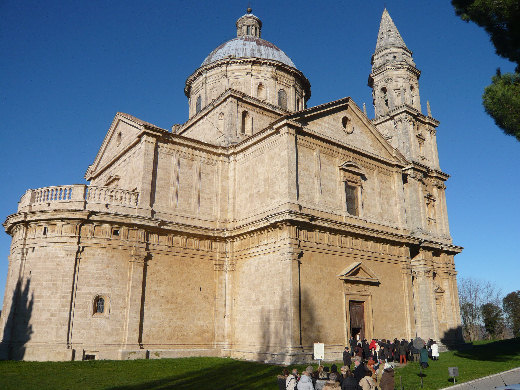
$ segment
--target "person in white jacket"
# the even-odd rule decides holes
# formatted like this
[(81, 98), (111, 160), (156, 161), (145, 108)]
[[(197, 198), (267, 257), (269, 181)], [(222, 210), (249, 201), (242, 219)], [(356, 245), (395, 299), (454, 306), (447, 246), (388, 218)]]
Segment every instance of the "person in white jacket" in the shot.
[(431, 346), (432, 359), (434, 360), (438, 360), (439, 356), (439, 350), (438, 346), (434, 340)]
[(298, 380), (298, 373), (297, 369), (293, 369), (291, 373), (286, 379), (286, 390), (295, 390)]
[(314, 390), (314, 387), (311, 379), (308, 372), (307, 371), (303, 371), (299, 383), (298, 381), (297, 390)]

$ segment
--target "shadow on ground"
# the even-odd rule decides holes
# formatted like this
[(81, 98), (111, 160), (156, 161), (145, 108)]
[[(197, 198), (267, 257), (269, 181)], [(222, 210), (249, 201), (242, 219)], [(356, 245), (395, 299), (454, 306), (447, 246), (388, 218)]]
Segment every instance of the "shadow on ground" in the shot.
[(266, 366), (252, 367), (248, 362), (235, 361), (231, 361), (209, 368), (205, 368), (202, 370), (194, 370), (164, 378), (150, 381), (146, 381), (139, 384), (118, 386), (109, 388), (106, 390), (133, 390), (144, 389), (159, 390), (174, 389), (178, 390), (197, 389), (227, 390), (250, 389), (263, 389), (276, 388), (276, 375), (280, 373), (282, 369), (280, 366)]
[(505, 362), (518, 357), (518, 351), (520, 351), (520, 338), (516, 338), (514, 339), (502, 340), (480, 345), (466, 344), (458, 348), (453, 348), (455, 351), (455, 356), (474, 360), (483, 361)]

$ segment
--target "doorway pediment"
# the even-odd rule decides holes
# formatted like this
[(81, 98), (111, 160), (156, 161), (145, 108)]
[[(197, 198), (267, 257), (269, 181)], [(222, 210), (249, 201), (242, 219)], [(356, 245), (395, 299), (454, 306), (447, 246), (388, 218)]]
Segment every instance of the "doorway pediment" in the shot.
[(339, 279), (353, 283), (361, 283), (380, 284), (380, 280), (372, 270), (361, 262), (354, 262), (346, 268), (338, 275)]

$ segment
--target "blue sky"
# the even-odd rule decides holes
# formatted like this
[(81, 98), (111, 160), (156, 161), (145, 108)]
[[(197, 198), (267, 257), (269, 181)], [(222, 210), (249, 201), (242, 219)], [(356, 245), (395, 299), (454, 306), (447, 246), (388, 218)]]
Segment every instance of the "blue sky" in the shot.
[[(116, 111), (123, 111), (164, 128), (187, 120), (187, 99), (183, 94), (184, 81), (215, 47), (236, 35), (235, 20), (246, 12), (247, 1), (37, 1), (2, 0), (0, 4), (0, 127), (2, 147), (0, 178), (0, 219), (15, 212), (18, 200), (28, 188), (85, 182), (82, 175), (92, 162)], [(420, 90), (423, 113), (429, 99), (433, 116), (441, 122), (437, 134), (441, 168), (452, 176), (446, 184), (451, 233), (455, 244), (466, 247), (455, 259), (459, 275), (493, 282), (506, 293), (520, 288), (519, 271), (520, 172), (518, 166), (520, 143), (502, 133), (485, 113), (481, 103), (481, 94), (498, 67), (512, 72), (514, 65), (496, 56), (485, 30), (457, 19), (449, 1), (387, 1), (386, 6), (421, 71)], [(312, 92), (309, 107), (350, 95), (359, 106), (366, 102), (369, 116), (373, 116), (370, 89), (367, 85), (371, 56), (374, 51), (380, 18), (385, 5), (383, 1), (269, 1), (251, 1), (253, 13), (263, 20), (262, 37), (274, 43), (284, 51), (311, 82)], [(10, 236), (0, 232), (0, 289), (2, 296), (7, 272)]]

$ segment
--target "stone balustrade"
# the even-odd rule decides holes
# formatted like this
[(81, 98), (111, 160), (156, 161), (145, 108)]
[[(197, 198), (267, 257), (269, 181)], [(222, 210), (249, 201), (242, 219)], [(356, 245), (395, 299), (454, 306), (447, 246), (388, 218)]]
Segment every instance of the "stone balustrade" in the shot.
[(115, 188), (102, 187), (94, 186), (88, 186), (85, 199), (88, 203), (89, 202), (108, 204), (114, 204), (126, 206), (135, 207), (138, 205), (139, 193), (126, 190)]
[(115, 211), (123, 211), (130, 209), (135, 210), (139, 205), (139, 192), (131, 191), (115, 188), (81, 185), (66, 185), (64, 186), (54, 186), (27, 190), (20, 200), (18, 208), (18, 212), (23, 212), (47, 210), (83, 210), (104, 211), (108, 210)]

